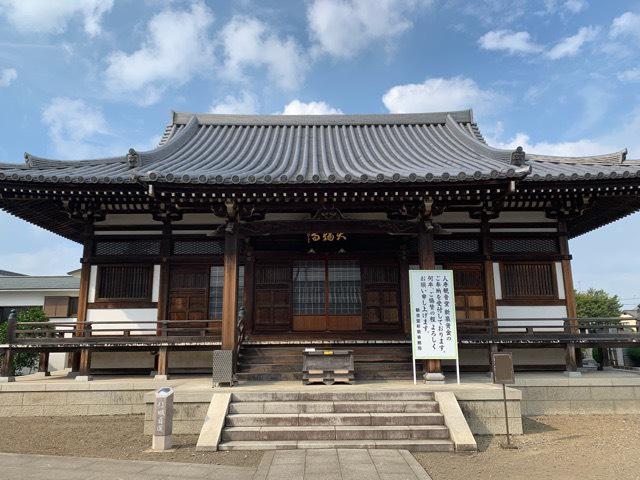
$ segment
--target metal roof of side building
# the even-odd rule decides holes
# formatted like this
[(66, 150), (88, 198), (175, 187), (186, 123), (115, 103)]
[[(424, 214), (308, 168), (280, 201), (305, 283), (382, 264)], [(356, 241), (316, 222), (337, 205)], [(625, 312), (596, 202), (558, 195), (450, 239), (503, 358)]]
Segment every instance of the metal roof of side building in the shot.
[(78, 290), (80, 286), (80, 279), (72, 276), (31, 276), (22, 275), (18, 276), (0, 276), (0, 291), (17, 291), (68, 290)]
[(4, 270), (0, 270), (0, 276), (24, 276), (26, 275), (22, 274), (14, 272)]
[(414, 114), (288, 116), (284, 115), (228, 115), (173, 113), (172, 122), (165, 130), (159, 146), (151, 151), (138, 152), (131, 148), (128, 154), (111, 158), (70, 161), (52, 160), (25, 154), (25, 165), (0, 163), (0, 180), (42, 183), (131, 183), (140, 182), (215, 184), (286, 184), (432, 182), (446, 182), (503, 179), (518, 179), (535, 181), (584, 180), (640, 176), (640, 161), (626, 161), (626, 150), (588, 157), (557, 157), (495, 148), (487, 145), (476, 124), (471, 110), (449, 112)]

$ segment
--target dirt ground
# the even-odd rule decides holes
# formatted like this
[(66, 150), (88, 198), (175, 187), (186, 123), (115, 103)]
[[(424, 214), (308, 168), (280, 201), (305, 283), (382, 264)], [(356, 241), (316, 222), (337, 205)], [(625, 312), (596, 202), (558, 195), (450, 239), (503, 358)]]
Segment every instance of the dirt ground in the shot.
[[(461, 480), (490, 479), (501, 480), (578, 479), (583, 480), (613, 478), (617, 480), (640, 479), (640, 464), (638, 453), (640, 442), (640, 415), (601, 415), (597, 416), (553, 416), (524, 418), (525, 435), (513, 437), (519, 450), (507, 450), (500, 447), (506, 437), (477, 436), (479, 453), (469, 454), (417, 453), (416, 457), (434, 480)], [(168, 453), (147, 452), (150, 446), (150, 437), (142, 435), (144, 416), (103, 416), (99, 417), (30, 417), (0, 418), (0, 452), (25, 453), (186, 462), (250, 466), (257, 466), (262, 456), (262, 452), (195, 452), (196, 435), (175, 435), (176, 451)]]
[(257, 466), (262, 458), (262, 453), (253, 451), (239, 452), (195, 452), (198, 435), (174, 435), (174, 452), (161, 453), (145, 451), (151, 447), (151, 437), (143, 434), (144, 415), (127, 416), (43, 417), (26, 417), (0, 418), (0, 452), (109, 458), (118, 459), (186, 462), (243, 466)]
[(605, 415), (591, 416), (582, 415), (578, 416), (551, 416), (523, 418), (525, 435), (514, 437), (519, 450), (501, 449), (500, 444), (505, 442), (506, 436), (495, 437), (477, 436), (479, 452), (469, 455), (451, 454), (416, 453), (416, 457), (434, 480), (463, 480), (488, 479), (505, 480), (576, 479), (585, 480), (611, 478), (618, 480), (640, 480), (640, 464), (638, 453), (640, 442), (640, 415)]

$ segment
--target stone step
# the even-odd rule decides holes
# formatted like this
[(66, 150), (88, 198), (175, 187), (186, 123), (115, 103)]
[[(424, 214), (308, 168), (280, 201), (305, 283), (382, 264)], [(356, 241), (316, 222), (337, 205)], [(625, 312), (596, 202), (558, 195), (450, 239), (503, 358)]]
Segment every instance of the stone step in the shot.
[(444, 425), (444, 417), (439, 413), (321, 413), (317, 414), (229, 414), (226, 418), (226, 426), (231, 427), (245, 426), (249, 427), (272, 426), (356, 426), (376, 426), (380, 425), (389, 426), (430, 425)]
[[(303, 360), (303, 355), (299, 352), (295, 354), (277, 355), (279, 354), (258, 354), (246, 352), (239, 355), (239, 362), (249, 364), (276, 364), (302, 364)], [(365, 363), (386, 361), (391, 362), (411, 362), (411, 351), (407, 352), (380, 352), (372, 354), (364, 354), (354, 353), (354, 359), (355, 363)]]
[(232, 403), (229, 408), (229, 414), (270, 414), (285, 413), (289, 414), (302, 413), (435, 413), (439, 411), (437, 402), (431, 401), (308, 401), (281, 402), (244, 402)]
[(436, 452), (449, 452), (454, 451), (454, 444), (450, 440), (436, 439), (429, 439), (417, 440), (341, 440), (329, 441), (323, 440), (307, 441), (232, 441), (221, 443), (218, 449), (223, 451), (238, 450), (265, 450), (288, 449), (315, 449), (328, 448), (393, 449), (405, 449), (413, 451)]
[(389, 391), (379, 390), (352, 390), (333, 391), (313, 390), (287, 392), (287, 391), (253, 392), (248, 391), (240, 392), (233, 392), (231, 399), (232, 403), (244, 402), (324, 402), (369, 401), (434, 401), (434, 393), (430, 391), (418, 390)]
[(421, 425), (417, 426), (319, 426), (277, 427), (227, 427), (222, 433), (222, 442), (239, 441), (264, 441), (319, 440), (384, 440), (449, 439), (449, 432), (446, 426), (440, 425)]
[[(251, 373), (239, 371), (237, 374), (238, 381), (254, 382), (289, 381), (302, 381), (303, 374), (300, 367), (300, 371), (296, 372), (260, 373)], [(355, 376), (355, 380), (411, 380), (413, 376), (411, 368), (407, 369), (382, 371), (370, 370), (363, 371), (356, 367)], [(418, 370), (417, 375), (422, 376), (422, 370)]]

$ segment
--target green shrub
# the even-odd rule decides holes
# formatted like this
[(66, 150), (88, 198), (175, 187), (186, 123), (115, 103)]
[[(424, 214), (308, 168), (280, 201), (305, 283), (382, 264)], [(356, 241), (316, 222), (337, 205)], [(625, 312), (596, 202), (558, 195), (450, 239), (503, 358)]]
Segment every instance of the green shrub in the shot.
[(634, 363), (634, 365), (640, 365), (640, 347), (636, 347), (634, 348), (630, 348), (627, 352), (627, 353), (629, 357)]
[[(18, 376), (27, 373), (36, 368), (38, 364), (39, 355), (35, 352), (19, 352), (13, 354), (12, 370), (9, 375)], [(18, 322), (47, 322), (48, 320), (41, 307), (35, 307), (20, 311), (17, 315)], [(3, 322), (0, 326), (0, 343), (6, 343), (8, 322)], [(18, 326), (18, 330), (33, 329), (27, 325)], [(38, 329), (45, 331), (52, 327), (38, 327)]]

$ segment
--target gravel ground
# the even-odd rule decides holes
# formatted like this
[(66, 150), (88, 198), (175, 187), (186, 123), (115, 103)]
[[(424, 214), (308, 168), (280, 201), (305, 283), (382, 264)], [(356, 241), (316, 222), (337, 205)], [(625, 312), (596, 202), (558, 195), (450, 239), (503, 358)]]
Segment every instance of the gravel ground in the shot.
[(262, 457), (262, 453), (253, 451), (239, 452), (196, 452), (197, 435), (174, 435), (175, 451), (162, 453), (145, 451), (151, 447), (151, 437), (143, 434), (144, 415), (139, 415), (125, 416), (44, 417), (0, 417), (0, 452), (93, 457), (120, 459), (186, 462), (253, 467), (258, 465)]
[(638, 453), (640, 442), (640, 415), (604, 415), (582, 416), (550, 416), (523, 418), (525, 435), (513, 437), (519, 450), (501, 449), (500, 444), (505, 442), (506, 437), (476, 436), (479, 452), (470, 455), (421, 453), (414, 454), (434, 480), (470, 480), (474, 479), (537, 480), (541, 479), (584, 480), (611, 478), (618, 480), (636, 480), (640, 478), (640, 464)]

